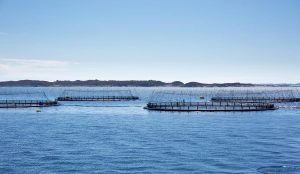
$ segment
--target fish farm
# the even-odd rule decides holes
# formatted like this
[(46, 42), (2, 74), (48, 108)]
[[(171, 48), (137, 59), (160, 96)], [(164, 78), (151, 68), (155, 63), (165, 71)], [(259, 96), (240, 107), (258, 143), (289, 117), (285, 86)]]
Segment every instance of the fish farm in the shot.
[[(143, 96), (142, 102), (145, 98), (144, 109), (156, 111), (168, 111), (187, 112), (191, 111), (210, 112), (215, 112), (219, 111), (226, 112), (232, 112), (237, 111), (241, 112), (246, 111), (259, 111), (274, 110), (279, 108), (300, 109), (300, 94), (298, 89), (284, 90), (276, 88), (264, 90), (260, 88), (256, 89), (234, 88), (219, 89), (215, 88), (187, 88), (189, 89), (162, 90), (158, 91), (154, 90), (151, 96), (149, 92), (147, 97)], [(56, 106), (65, 101), (87, 101), (86, 103), (98, 101), (107, 102), (120, 101), (113, 106), (109, 105), (109, 107), (119, 107), (122, 101), (138, 100), (140, 96), (132, 94), (134, 93), (130, 90), (118, 90), (114, 89), (108, 90), (78, 90), (70, 89), (68, 90), (62, 90), (55, 96), (53, 96), (53, 100), (50, 100), (44, 92), (10, 91), (0, 93), (0, 108), (20, 108)], [(142, 108), (144, 106), (138, 106)]]
[(227, 112), (240, 111), (238, 112), (245, 111), (257, 111), (274, 110), (278, 108), (274, 104), (270, 103), (254, 103), (232, 102), (217, 102), (207, 101), (207, 97), (202, 94), (196, 93), (192, 91), (186, 92), (173, 92), (167, 91), (169, 92), (155, 92), (152, 94), (153, 96), (144, 109), (150, 110), (163, 111), (180, 111), (187, 112), (191, 111), (212, 112), (223, 111)]
[(0, 96), (0, 108), (20, 108), (39, 107), (44, 107), (57, 106), (58, 104), (58, 102), (57, 101), (49, 100), (45, 93), (43, 92), (17, 92), (19, 93), (12, 92), (8, 92), (6, 93), (1, 93)]
[(61, 96), (57, 98), (57, 101), (121, 101), (138, 100), (139, 98), (140, 97), (136, 96), (133, 95), (131, 90), (65, 90)]

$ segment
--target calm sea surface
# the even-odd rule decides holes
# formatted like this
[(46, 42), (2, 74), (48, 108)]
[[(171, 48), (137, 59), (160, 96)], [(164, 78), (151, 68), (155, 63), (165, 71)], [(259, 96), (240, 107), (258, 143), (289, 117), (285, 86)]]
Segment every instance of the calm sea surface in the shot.
[[(214, 113), (196, 112), (192, 113), (150, 112), (143, 109), (153, 88), (136, 88), (137, 95), (141, 96), (141, 100), (129, 102), (105, 102), (100, 104), (93, 102), (66, 102), (57, 107), (44, 108), (38, 113), (35, 108), (21, 109), (0, 109), (0, 173), (259, 173), (258, 168), (270, 166), (288, 166), (296, 168), (300, 167), (300, 109), (282, 109), (274, 111), (235, 113), (218, 112)], [(28, 90), (44, 90), (51, 100), (60, 95), (64, 88), (28, 88)], [(1, 90), (10, 90), (15, 91), (21, 90), (25, 88), (1, 88)], [(290, 170), (281, 173), (300, 173)]]

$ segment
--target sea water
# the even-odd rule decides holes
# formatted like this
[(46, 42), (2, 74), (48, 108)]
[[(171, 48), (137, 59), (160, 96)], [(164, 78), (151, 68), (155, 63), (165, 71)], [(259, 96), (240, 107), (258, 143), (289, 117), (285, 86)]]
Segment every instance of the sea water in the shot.
[[(60, 106), (54, 107), (42, 108), (40, 112), (36, 112), (36, 108), (18, 109), (0, 109), (0, 173), (257, 173), (261, 172), (270, 173), (299, 173), (300, 159), (300, 109), (281, 109), (273, 111), (255, 112), (193, 112), (189, 113), (148, 111), (143, 108), (146, 104), (154, 88), (134, 88), (141, 99), (137, 101), (121, 102), (63, 102)], [(60, 95), (65, 88), (26, 88), (26, 90), (44, 90), (50, 99), (54, 99)], [(0, 88), (4, 90), (21, 91), (25, 88)]]

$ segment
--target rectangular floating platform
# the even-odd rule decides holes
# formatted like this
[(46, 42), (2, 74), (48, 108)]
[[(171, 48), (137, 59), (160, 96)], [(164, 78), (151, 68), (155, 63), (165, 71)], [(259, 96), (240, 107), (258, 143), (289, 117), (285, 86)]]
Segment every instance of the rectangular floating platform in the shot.
[(43, 100), (0, 100), (0, 108), (21, 108), (38, 107), (45, 107), (56, 106), (58, 105), (57, 101)]
[(189, 112), (193, 111), (210, 112), (232, 112), (237, 111), (241, 112), (250, 111), (260, 111), (273, 110), (278, 109), (273, 105), (275, 104), (263, 103), (239, 103), (231, 102), (233, 103), (221, 102), (163, 102), (159, 103), (148, 103), (146, 107), (143, 108), (145, 109), (159, 111), (170, 111)]
[(60, 101), (122, 101), (137, 100), (140, 98), (136, 96), (97, 96), (89, 97), (91, 96), (87, 97), (75, 96), (67, 96), (63, 97), (58, 97), (57, 100)]
[(300, 98), (291, 98), (273, 97), (214, 97), (210, 100), (213, 102), (235, 102), (252, 103), (283, 103), (296, 102), (300, 102)]

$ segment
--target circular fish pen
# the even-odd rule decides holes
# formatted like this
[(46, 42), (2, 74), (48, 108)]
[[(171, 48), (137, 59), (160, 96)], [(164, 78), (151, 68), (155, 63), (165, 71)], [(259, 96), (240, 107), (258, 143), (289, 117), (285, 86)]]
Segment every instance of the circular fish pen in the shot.
[(263, 103), (267, 102), (272, 103), (281, 103), (296, 102), (300, 102), (300, 98), (290, 98), (272, 97), (213, 97), (211, 100), (211, 101), (216, 102), (235, 102), (252, 103)]
[(139, 98), (138, 96), (134, 96), (131, 91), (132, 90), (65, 90), (60, 97), (57, 98), (57, 101), (123, 101), (138, 100)]
[(45, 93), (43, 92), (8, 92), (4, 93), (1, 93), (0, 96), (0, 108), (21, 108), (40, 107), (44, 107), (57, 106), (58, 104), (59, 103), (55, 100), (49, 100)]
[(242, 111), (257, 111), (274, 110), (276, 109), (274, 105), (275, 104), (263, 103), (243, 103), (229, 102), (231, 103), (225, 102), (162, 102), (160, 103), (148, 103), (145, 109), (151, 110), (164, 111), (183, 111), (187, 112), (192, 111), (213, 112), (221, 111), (226, 112), (224, 111), (229, 112), (237, 111), (241, 112)]
[(295, 90), (271, 90), (251, 91), (248, 90), (244, 91), (228, 91), (224, 92), (224, 91), (211, 98), (212, 103), (213, 102), (232, 102), (253, 103), (289, 103), (300, 102), (300, 96), (298, 91), (294, 89)]
[(252, 103), (230, 102), (208, 102), (206, 98), (203, 94), (196, 93), (191, 91), (187, 91), (183, 92), (154, 92), (153, 94), (152, 101), (149, 101), (147, 105), (143, 109), (158, 111), (166, 111), (189, 112), (193, 111), (208, 112), (232, 112), (236, 111), (240, 112), (253, 111), (260, 111), (273, 110), (277, 109), (274, 104), (268, 103)]

